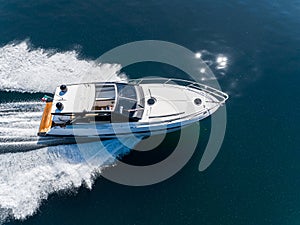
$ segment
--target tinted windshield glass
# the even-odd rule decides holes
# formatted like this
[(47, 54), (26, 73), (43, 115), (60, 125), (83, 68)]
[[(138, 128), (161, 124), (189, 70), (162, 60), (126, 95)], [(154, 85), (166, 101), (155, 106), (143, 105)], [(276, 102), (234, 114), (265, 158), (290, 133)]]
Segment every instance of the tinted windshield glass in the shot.
[(133, 85), (119, 84), (117, 84), (118, 94), (120, 98), (128, 98), (134, 100), (138, 99), (137, 98), (137, 96), (135, 88)]
[(118, 96), (117, 106), (115, 112), (122, 114), (128, 117), (129, 116), (130, 116), (134, 113), (130, 111), (133, 110), (136, 108), (137, 102), (137, 96), (136, 92), (135, 87), (131, 85), (121, 84), (117, 84)]

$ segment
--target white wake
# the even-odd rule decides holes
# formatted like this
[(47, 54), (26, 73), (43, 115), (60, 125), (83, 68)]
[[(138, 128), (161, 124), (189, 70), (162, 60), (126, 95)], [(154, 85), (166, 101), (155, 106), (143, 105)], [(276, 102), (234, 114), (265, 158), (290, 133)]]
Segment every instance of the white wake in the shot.
[(69, 83), (85, 81), (85, 82), (94, 81), (117, 81), (125, 78), (125, 76), (119, 73), (121, 66), (117, 64), (97, 64), (91, 60), (78, 59), (78, 52), (74, 51), (59, 52), (54, 50), (47, 50), (39, 48), (31, 48), (29, 41), (25, 41), (15, 44), (8, 44), (0, 48), (0, 90), (31, 92), (48, 92), (52, 93), (57, 85), (64, 83)]
[[(99, 174), (106, 167), (113, 165), (117, 156), (128, 153), (129, 149), (116, 140), (103, 141), (101, 146), (98, 142), (89, 143), (48, 146), (50, 140), (39, 141), (36, 135), (44, 105), (40, 102), (30, 101), (26, 102), (0, 103), (0, 224), (10, 218), (23, 219), (35, 213), (42, 201), (46, 199), (49, 194), (62, 190), (77, 188), (84, 184), (87, 188), (91, 188), (95, 174)], [(78, 59), (78, 53), (74, 51), (61, 52), (36, 48), (31, 48), (28, 42), (24, 42), (8, 44), (0, 48), (0, 91), (37, 92), (52, 92), (56, 86), (62, 83), (68, 83), (86, 81), (113, 81), (127, 79), (124, 75), (119, 75), (120, 65), (98, 64), (91, 60)], [(133, 146), (137, 143), (129, 139), (123, 140), (127, 146)]]
[[(84, 184), (87, 188), (91, 188), (95, 177), (101, 172), (103, 168), (113, 165), (117, 156), (123, 155), (127, 153), (129, 149), (120, 144), (117, 140), (107, 140), (102, 142), (103, 146), (98, 143), (89, 143), (77, 145), (62, 145), (49, 147), (27, 152), (17, 153), (8, 153), (0, 155), (0, 223), (1, 221), (1, 216), (3, 221), (8, 218), (23, 219), (35, 213), (42, 200), (46, 200), (49, 194), (62, 190), (77, 188)], [(127, 139), (124, 142), (128, 145), (134, 146), (133, 140)]]

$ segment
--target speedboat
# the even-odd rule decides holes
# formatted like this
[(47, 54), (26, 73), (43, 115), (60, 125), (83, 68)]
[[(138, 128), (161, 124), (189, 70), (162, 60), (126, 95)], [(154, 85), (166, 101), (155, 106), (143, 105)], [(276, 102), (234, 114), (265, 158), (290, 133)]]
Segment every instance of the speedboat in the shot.
[(224, 104), (228, 98), (227, 94), (212, 87), (199, 83), (180, 79), (150, 78), (136, 79), (125, 82), (102, 82), (71, 84), (58, 86), (55, 91), (54, 96), (46, 99), (46, 105), (42, 117), (38, 134), (40, 136), (79, 137), (89, 137), (112, 138), (133, 135), (152, 135), (165, 133), (177, 130), (208, 117)]

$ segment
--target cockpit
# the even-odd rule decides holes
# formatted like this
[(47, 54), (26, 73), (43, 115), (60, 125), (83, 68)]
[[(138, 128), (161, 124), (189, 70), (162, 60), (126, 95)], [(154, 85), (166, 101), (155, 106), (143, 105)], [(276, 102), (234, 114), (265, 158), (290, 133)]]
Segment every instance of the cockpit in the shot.
[(132, 117), (141, 118), (143, 113), (143, 111), (145, 104), (143, 91), (141, 87), (123, 83), (118, 83), (114, 84), (95, 84), (95, 101), (91, 111), (112, 112), (123, 115), (128, 117)]
[(145, 103), (143, 91), (141, 87), (129, 84), (123, 83), (115, 83), (113, 84), (108, 83), (104, 84), (95, 84), (95, 100), (91, 111), (98, 112), (97, 119), (107, 121), (108, 119), (114, 122), (121, 120), (137, 121), (142, 118), (144, 110)]
[(141, 87), (130, 84), (122, 83), (96, 83), (90, 84), (75, 85), (69, 86), (63, 93), (58, 88), (56, 92), (57, 99), (53, 99), (56, 106), (52, 111), (54, 125), (82, 123), (88, 123), (93, 121), (114, 122), (134, 122), (140, 120), (142, 117), (144, 110), (145, 103), (143, 91)]

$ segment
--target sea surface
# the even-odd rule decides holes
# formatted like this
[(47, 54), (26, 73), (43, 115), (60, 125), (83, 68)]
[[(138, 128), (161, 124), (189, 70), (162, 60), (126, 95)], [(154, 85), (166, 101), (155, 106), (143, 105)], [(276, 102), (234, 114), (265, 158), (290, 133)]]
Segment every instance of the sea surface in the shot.
[[(116, 0), (78, 1), (18, 0), (0, 1), (0, 224), (21, 225), (43, 224), (80, 225), (98, 224), (139, 225), (167, 224), (178, 225), (300, 225), (300, 105), (300, 2), (295, 0), (225, 0), (156, 1)], [(55, 87), (62, 83), (79, 82), (83, 80), (111, 81), (150, 76), (173, 77), (188, 79), (188, 75), (179, 69), (165, 64), (150, 62), (137, 63), (124, 68), (117, 64), (99, 64), (94, 61), (104, 53), (123, 44), (143, 40), (162, 40), (183, 46), (201, 56), (213, 72), (223, 91), (231, 96), (226, 104), (227, 116), (226, 134), (221, 149), (214, 162), (203, 173), (197, 169), (209, 138), (211, 119), (200, 122), (200, 137), (196, 150), (189, 161), (178, 173), (166, 180), (152, 185), (138, 187), (119, 184), (101, 176), (104, 172), (118, 165), (117, 159), (135, 165), (147, 165), (166, 159), (176, 147), (180, 131), (166, 135), (162, 143), (153, 150), (146, 152), (134, 152), (131, 148), (144, 148), (137, 139), (113, 140), (105, 141), (102, 147), (93, 143), (51, 145), (51, 141), (40, 144), (36, 135), (44, 105), (40, 100), (44, 94), (52, 93)], [(91, 156), (81, 151), (82, 146), (92, 152), (92, 162), (85, 160)]]

